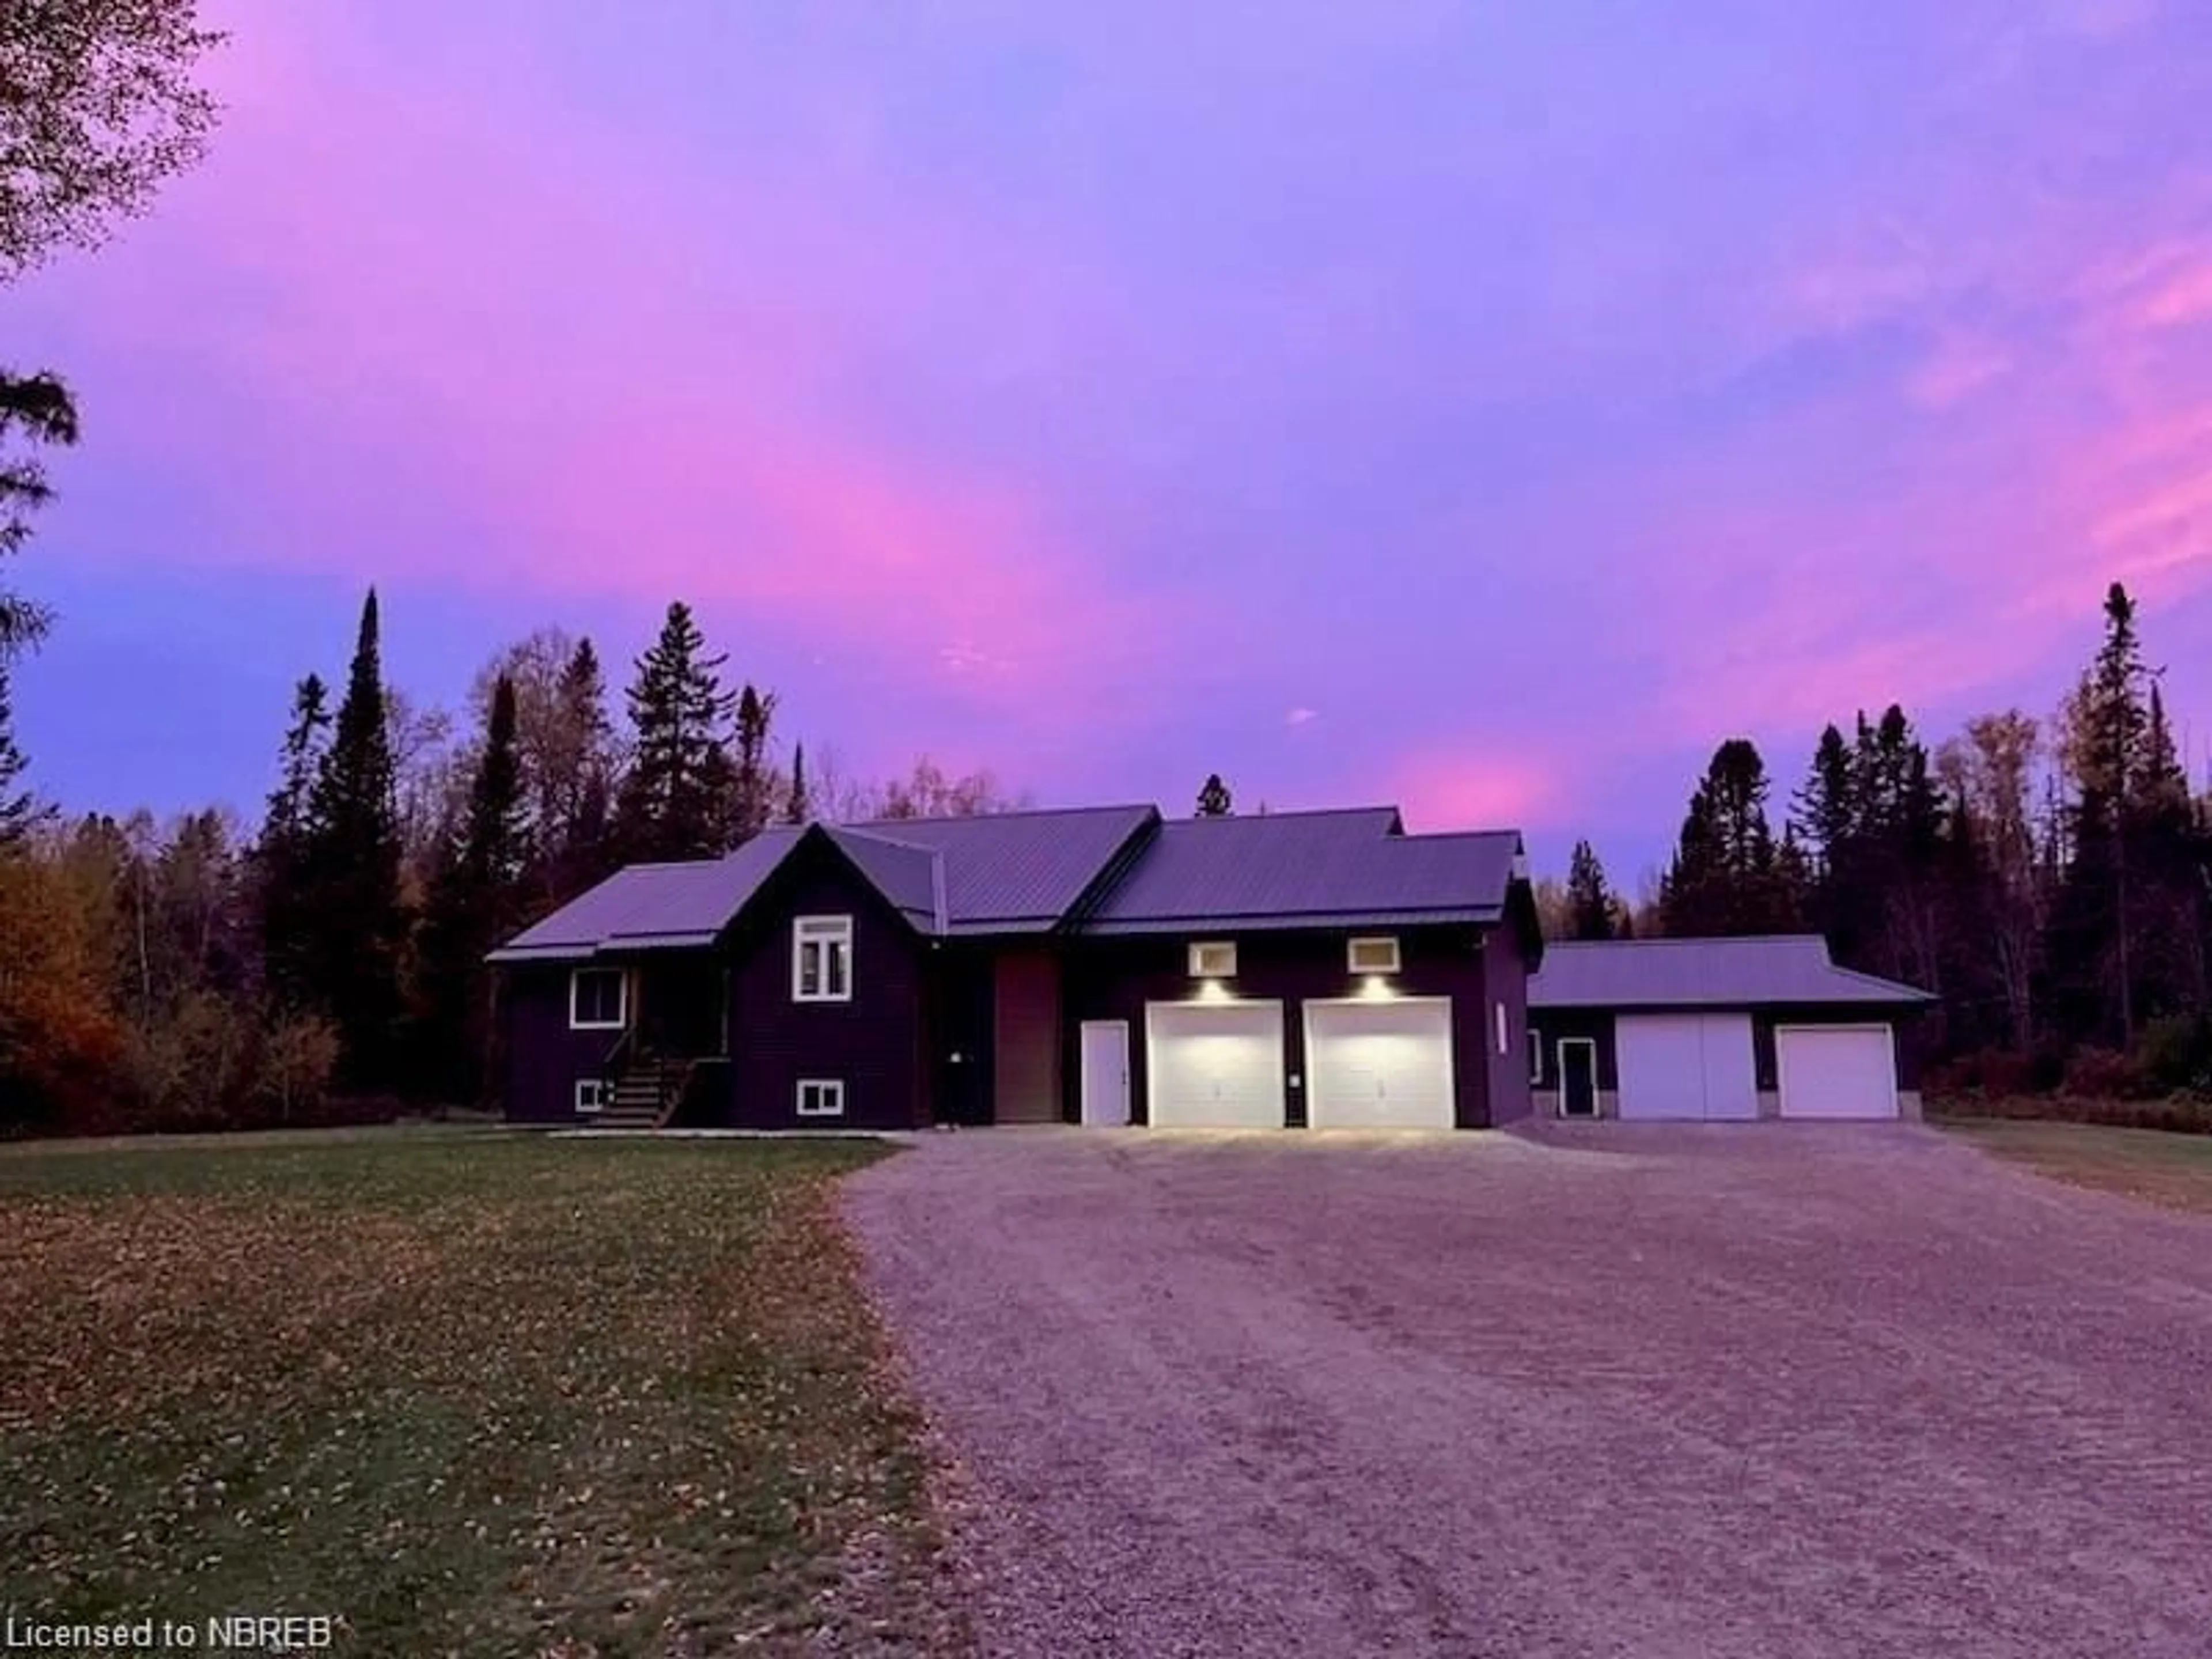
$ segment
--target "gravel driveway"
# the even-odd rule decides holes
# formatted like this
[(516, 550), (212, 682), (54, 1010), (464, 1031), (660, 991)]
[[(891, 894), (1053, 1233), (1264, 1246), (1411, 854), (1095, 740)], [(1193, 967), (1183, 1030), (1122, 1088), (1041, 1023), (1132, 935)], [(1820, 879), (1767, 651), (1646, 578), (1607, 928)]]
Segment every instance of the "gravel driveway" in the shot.
[(955, 1459), (985, 1650), (1001, 1655), (1528, 1656), (2203, 1656), (2212, 1651), (2212, 1224), (2048, 1183), (1917, 1127), (1764, 1125), (1734, 1130), (1607, 1126), (1578, 1137), (1190, 1136), (1045, 1130), (939, 1135), (855, 1178), (848, 1196), (886, 1307)]

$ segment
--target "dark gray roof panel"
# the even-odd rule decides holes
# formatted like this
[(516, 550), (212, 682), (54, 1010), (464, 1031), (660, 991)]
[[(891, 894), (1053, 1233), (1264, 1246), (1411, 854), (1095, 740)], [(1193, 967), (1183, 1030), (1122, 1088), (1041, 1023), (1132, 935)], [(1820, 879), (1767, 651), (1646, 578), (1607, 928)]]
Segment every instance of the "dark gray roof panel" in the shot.
[(1501, 913), (1522, 846), (1516, 832), (1504, 831), (1426, 836), (1403, 836), (1395, 808), (1370, 808), (1341, 811), (1179, 820), (1165, 823), (1128, 876), (1103, 900), (1085, 932), (1171, 931), (1175, 924), (1226, 926), (1358, 925), (1367, 918), (1494, 920)]
[(1893, 1006), (1934, 1000), (1916, 988), (1834, 966), (1824, 939), (1814, 934), (1726, 939), (1553, 943), (1547, 946), (1540, 969), (1528, 980), (1528, 998), (1531, 1008), (1681, 1007), (1739, 1007), (1799, 1004), (1858, 1004)]
[(963, 818), (882, 820), (848, 827), (857, 832), (933, 849), (943, 855), (945, 918), (951, 931), (962, 933), (1045, 930), (1058, 923), (1133, 836), (1157, 819), (1157, 810), (1146, 805), (984, 815)]
[(795, 828), (767, 830), (723, 860), (627, 866), (523, 933), (492, 956), (495, 961), (589, 955), (596, 950), (654, 947), (710, 940), (769, 875), (798, 837)]
[(867, 832), (834, 827), (827, 832), (873, 884), (920, 930), (933, 934), (944, 931), (943, 855), (930, 848)]

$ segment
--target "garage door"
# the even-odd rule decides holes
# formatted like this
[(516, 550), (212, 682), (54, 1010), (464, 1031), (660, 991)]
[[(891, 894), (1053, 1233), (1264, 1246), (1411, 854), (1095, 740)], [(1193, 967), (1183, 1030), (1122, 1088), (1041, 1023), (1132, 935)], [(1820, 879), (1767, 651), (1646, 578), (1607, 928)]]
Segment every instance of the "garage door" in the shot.
[(1308, 1122), (1315, 1128), (1450, 1128), (1455, 1123), (1449, 999), (1421, 1000), (1306, 1003)]
[(1642, 1120), (1749, 1120), (1758, 1116), (1751, 1021), (1747, 1014), (1622, 1016), (1616, 1023), (1616, 1054), (1620, 1117)]
[(1777, 1047), (1781, 1115), (1789, 1118), (1881, 1119), (1898, 1116), (1893, 1046), (1890, 1027), (1883, 1026), (1778, 1028)]
[(1148, 1121), (1156, 1127), (1281, 1128), (1285, 1123), (1282, 1005), (1277, 1001), (1229, 1004), (1150, 1004), (1146, 1010)]

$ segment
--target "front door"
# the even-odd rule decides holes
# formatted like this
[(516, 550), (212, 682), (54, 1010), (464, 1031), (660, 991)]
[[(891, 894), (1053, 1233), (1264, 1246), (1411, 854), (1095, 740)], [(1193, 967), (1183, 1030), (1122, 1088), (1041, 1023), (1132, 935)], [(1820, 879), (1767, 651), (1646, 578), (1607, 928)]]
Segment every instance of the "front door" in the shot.
[(1595, 1041), (1589, 1038), (1562, 1039), (1558, 1045), (1560, 1115), (1568, 1117), (1595, 1117), (1597, 1112), (1596, 1048)]
[(1129, 1063), (1129, 1027), (1126, 1021), (1092, 1021), (1081, 1024), (1081, 1118), (1085, 1126), (1121, 1126), (1128, 1123), (1130, 1112)]

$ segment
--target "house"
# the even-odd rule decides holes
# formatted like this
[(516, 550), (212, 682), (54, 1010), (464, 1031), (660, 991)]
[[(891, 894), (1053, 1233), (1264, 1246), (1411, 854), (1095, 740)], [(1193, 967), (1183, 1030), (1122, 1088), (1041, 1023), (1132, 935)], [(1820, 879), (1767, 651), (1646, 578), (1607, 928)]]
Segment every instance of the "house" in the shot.
[(1918, 1117), (1917, 1061), (1911, 1016), (1936, 999), (1916, 988), (1836, 967), (1818, 935), (1551, 944), (1529, 985), (1528, 1066), (1540, 1115), (1654, 1120)]
[(1543, 950), (1516, 832), (1409, 836), (1394, 807), (1167, 821), (1149, 805), (769, 830), (721, 860), (628, 867), (496, 950), (508, 1115), (519, 1122), (878, 1127), (1051, 1122), (1206, 1127), (1485, 1127), (1528, 1114), (1525, 979)]

